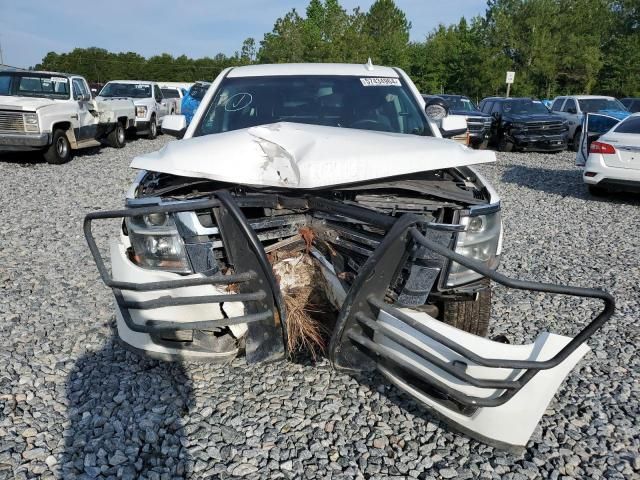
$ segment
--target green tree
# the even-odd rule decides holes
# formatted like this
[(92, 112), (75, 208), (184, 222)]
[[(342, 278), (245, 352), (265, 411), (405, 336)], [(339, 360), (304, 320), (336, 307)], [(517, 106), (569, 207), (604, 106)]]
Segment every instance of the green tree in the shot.
[(407, 68), (409, 64), (410, 53), (409, 44), (409, 33), (412, 25), (407, 19), (405, 13), (396, 6), (394, 0), (376, 0), (371, 6), (365, 18), (364, 32), (368, 38), (368, 45), (371, 50), (371, 57), (376, 64), (391, 65)]

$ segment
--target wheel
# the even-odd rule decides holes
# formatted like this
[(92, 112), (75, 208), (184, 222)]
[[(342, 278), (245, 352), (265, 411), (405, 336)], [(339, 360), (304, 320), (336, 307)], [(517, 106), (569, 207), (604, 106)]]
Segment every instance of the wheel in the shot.
[(572, 141), (571, 148), (572, 151), (576, 152), (578, 151), (581, 137), (581, 129), (577, 129), (575, 133), (574, 134)]
[(123, 124), (121, 122), (117, 122), (115, 127), (112, 132), (108, 134), (107, 140), (110, 146), (114, 148), (123, 148), (126, 143), (126, 131)]
[(604, 196), (608, 193), (606, 189), (601, 187), (599, 187), (596, 185), (588, 185), (588, 190), (591, 195), (599, 197)]
[(445, 302), (443, 306), (444, 313), (443, 320), (444, 322), (457, 328), (479, 336), (486, 337), (489, 325), (491, 313), (491, 287), (487, 278), (485, 288), (478, 293), (478, 298), (474, 301), (457, 301)]
[(52, 143), (45, 152), (44, 155), (45, 160), (50, 164), (63, 164), (69, 161), (71, 157), (71, 148), (68, 140), (65, 131), (58, 129), (54, 131)]
[(152, 115), (149, 126), (149, 133), (147, 134), (147, 138), (150, 139), (154, 139), (157, 137), (158, 133), (158, 129), (155, 115)]
[(507, 140), (505, 136), (502, 136), (499, 141), (498, 144), (498, 151), (503, 152), (512, 152), (514, 148), (514, 144), (508, 141)]

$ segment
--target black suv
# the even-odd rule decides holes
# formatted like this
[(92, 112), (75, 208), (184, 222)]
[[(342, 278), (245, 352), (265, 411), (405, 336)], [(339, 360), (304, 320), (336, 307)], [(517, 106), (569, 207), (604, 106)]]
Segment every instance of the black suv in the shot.
[(470, 99), (466, 96), (445, 94), (439, 95), (423, 95), (425, 101), (438, 97), (443, 99), (449, 105), (449, 113), (456, 115), (465, 116), (469, 134), (469, 143), (474, 148), (483, 149), (487, 147), (493, 119), (491, 116), (480, 111)]
[(490, 97), (482, 100), (479, 107), (483, 112), (492, 116), (494, 120), (489, 143), (496, 146), (501, 151), (513, 151), (511, 150), (554, 152), (565, 150), (567, 146), (567, 137), (568, 127), (563, 118), (550, 112), (541, 101), (529, 98), (514, 98)]

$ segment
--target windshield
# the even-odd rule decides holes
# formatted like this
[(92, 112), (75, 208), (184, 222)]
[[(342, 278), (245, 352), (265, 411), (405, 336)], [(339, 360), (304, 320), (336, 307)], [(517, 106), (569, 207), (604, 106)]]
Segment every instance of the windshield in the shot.
[(0, 74), (0, 95), (15, 96), (23, 96), (47, 98), (58, 99), (68, 99), (70, 95), (69, 79), (55, 74), (50, 75), (34, 74), (26, 72), (24, 74), (8, 73)]
[(542, 102), (537, 100), (522, 99), (520, 100), (512, 100), (503, 102), (503, 112), (518, 115), (543, 114), (549, 114), (550, 112)]
[(148, 84), (141, 84), (109, 82), (104, 86), (98, 96), (107, 97), (116, 97), (139, 98), (146, 98), (151, 97), (151, 86)]
[(162, 88), (161, 90), (164, 97), (165, 98), (181, 98), (177, 89), (167, 88)]
[(450, 110), (458, 111), (462, 111), (477, 112), (478, 110), (477, 108), (470, 99), (466, 97), (456, 96), (440, 95), (446, 101), (449, 106)]
[(209, 87), (209, 85), (199, 84), (194, 84), (189, 91), (189, 96), (197, 100), (202, 100), (202, 99), (206, 93)]
[(587, 113), (591, 113), (606, 110), (611, 110), (626, 111), (626, 109), (619, 101), (615, 99), (599, 98), (595, 98), (591, 99), (578, 99), (581, 111)]
[(282, 121), (420, 135), (432, 135), (427, 120), (420, 107), (406, 86), (398, 78), (361, 78), (353, 76), (273, 76), (269, 77), (226, 78), (216, 92), (194, 134), (198, 136), (223, 132)]

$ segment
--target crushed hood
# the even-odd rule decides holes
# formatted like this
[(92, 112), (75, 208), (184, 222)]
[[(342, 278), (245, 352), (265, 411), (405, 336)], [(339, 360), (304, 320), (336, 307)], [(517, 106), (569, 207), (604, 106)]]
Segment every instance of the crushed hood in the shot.
[(272, 124), (171, 142), (159, 151), (133, 158), (131, 168), (247, 185), (310, 189), (355, 183), (425, 171), (492, 162), (496, 160), (493, 152), (472, 150), (452, 141), (439, 138), (312, 125), (282, 122)]
[(31, 97), (9, 96), (0, 96), (0, 109), (14, 110), (33, 111), (43, 107), (55, 104), (57, 100), (43, 98)]

